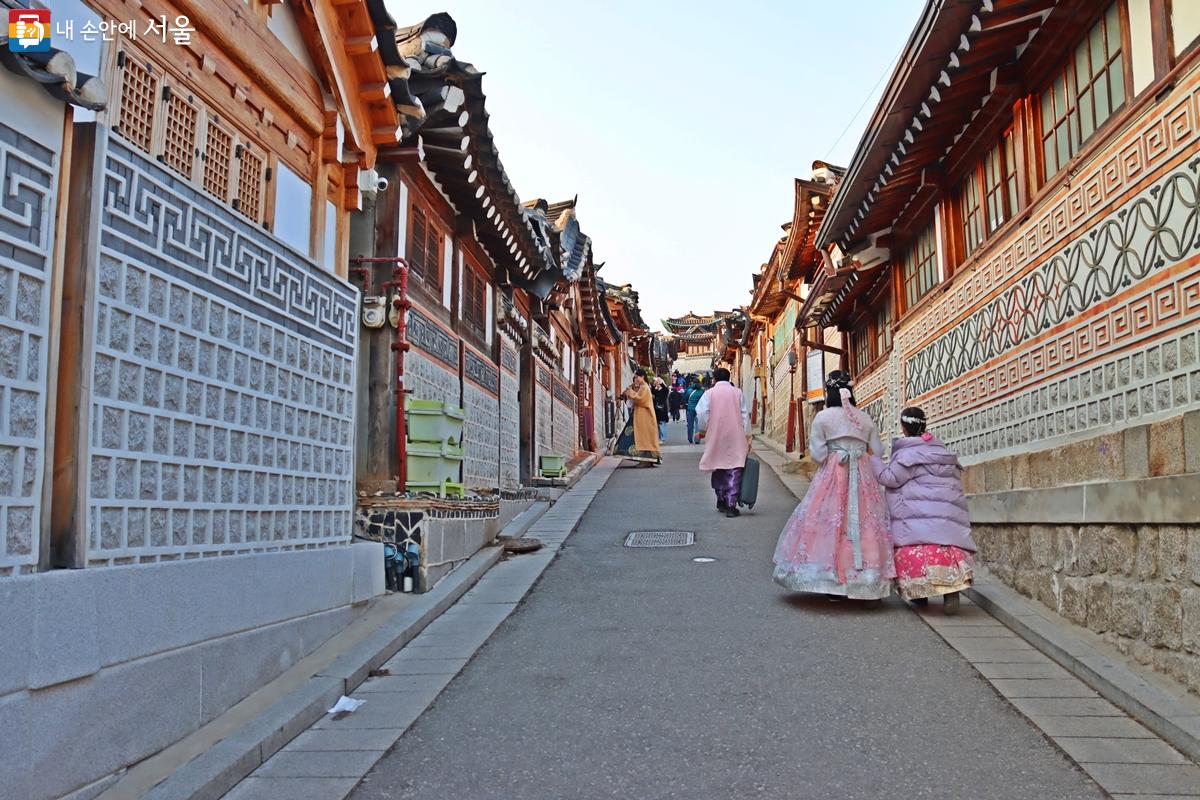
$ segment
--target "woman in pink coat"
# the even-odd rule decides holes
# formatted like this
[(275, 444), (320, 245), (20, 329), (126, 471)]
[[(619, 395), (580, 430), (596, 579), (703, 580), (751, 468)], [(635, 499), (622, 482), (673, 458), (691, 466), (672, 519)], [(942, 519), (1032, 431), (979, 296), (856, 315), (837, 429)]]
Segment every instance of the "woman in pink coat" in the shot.
[(927, 431), (926, 414), (918, 407), (909, 407), (902, 412), (901, 423), (906, 436), (893, 440), (890, 461), (886, 464), (876, 456), (872, 458), (872, 465), (879, 482), (886, 488), (899, 589), (902, 596), (918, 604), (925, 604), (931, 596), (944, 595), (944, 612), (949, 615), (958, 613), (960, 593), (972, 583), (972, 555), (977, 550), (971, 535), (966, 499), (962, 481), (962, 467), (956, 456)]
[(821, 465), (804, 498), (783, 529), (775, 551), (773, 580), (789, 590), (866, 600), (871, 607), (892, 594), (895, 575), (884, 493), (872, 470), (869, 455), (882, 451), (878, 430), (869, 416), (856, 407), (849, 373), (835, 369), (826, 380), (826, 407), (815, 416), (811, 426), (810, 456)]

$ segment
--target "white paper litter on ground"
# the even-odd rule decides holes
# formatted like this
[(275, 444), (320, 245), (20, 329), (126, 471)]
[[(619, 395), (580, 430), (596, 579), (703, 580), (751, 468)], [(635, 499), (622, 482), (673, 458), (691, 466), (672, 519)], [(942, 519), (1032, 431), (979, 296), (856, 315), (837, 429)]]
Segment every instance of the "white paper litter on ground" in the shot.
[(359, 699), (356, 699), (343, 695), (332, 708), (328, 709), (328, 714), (336, 714), (340, 713), (347, 714), (352, 713), (362, 706), (367, 701)]

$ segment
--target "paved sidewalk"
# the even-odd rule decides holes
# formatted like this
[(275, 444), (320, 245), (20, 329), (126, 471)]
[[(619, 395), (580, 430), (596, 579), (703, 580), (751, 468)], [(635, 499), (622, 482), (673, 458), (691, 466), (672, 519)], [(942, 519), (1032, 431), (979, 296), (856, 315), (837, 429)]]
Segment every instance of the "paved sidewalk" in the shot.
[[(1149, 800), (1200, 796), (1200, 768), (1169, 744), (1116, 707), (964, 596), (960, 615), (946, 618), (937, 599), (926, 607), (909, 606), (1001, 694), (1088, 773), (1111, 797)], [(768, 452), (758, 451), (773, 468), (779, 458)], [(804, 495), (789, 484), (798, 498)]]
[(619, 462), (608, 457), (595, 467), (533, 524), (526, 535), (541, 540), (546, 546), (533, 554), (513, 557), (494, 566), (449, 610), (432, 623), (382, 667), (378, 677), (370, 677), (351, 694), (367, 701), (359, 710), (337, 721), (326, 715), (280, 750), (225, 796), (229, 800), (337, 800), (344, 797), (426, 709), (514, 609), (556, 555)]

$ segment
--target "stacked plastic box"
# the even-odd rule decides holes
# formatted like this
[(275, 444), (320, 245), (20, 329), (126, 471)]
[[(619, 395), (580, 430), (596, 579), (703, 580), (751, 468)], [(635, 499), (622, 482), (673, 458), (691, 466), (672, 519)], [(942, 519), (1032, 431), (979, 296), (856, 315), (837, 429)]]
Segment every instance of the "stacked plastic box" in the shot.
[(463, 461), (462, 435), (465, 413), (463, 408), (437, 401), (408, 398), (406, 402), (407, 432), (407, 467), (406, 488), (409, 493), (427, 492), (443, 497), (463, 497), (464, 488), (460, 478)]

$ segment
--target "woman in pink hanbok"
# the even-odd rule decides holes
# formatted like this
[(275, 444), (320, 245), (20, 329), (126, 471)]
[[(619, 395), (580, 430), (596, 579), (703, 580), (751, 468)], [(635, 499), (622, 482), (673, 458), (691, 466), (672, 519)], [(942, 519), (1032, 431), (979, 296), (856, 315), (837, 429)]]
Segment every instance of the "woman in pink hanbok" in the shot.
[(774, 555), (774, 580), (786, 589), (866, 600), (871, 607), (893, 593), (895, 572), (884, 491), (871, 466), (870, 455), (882, 453), (880, 437), (873, 421), (855, 406), (850, 375), (840, 370), (831, 372), (826, 383), (826, 407), (816, 415), (811, 425), (810, 454), (821, 465), (804, 497), (782, 531)]

